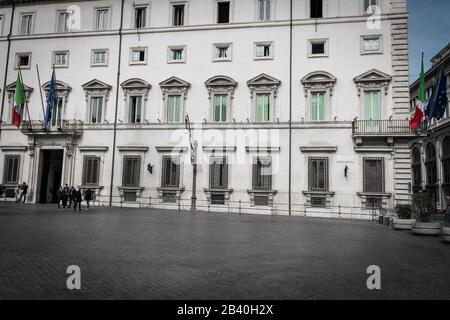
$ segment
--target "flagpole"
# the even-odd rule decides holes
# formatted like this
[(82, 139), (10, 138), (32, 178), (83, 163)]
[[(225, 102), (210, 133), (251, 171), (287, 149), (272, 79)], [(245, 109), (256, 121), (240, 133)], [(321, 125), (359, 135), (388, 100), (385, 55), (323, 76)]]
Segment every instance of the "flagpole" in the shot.
[(31, 118), (28, 107), (26, 92), (25, 92), (23, 79), (20, 66), (19, 67), (19, 75), (22, 87), (22, 90), (24, 94), (24, 100), (25, 108), (27, 112), (29, 119), (30, 131), (33, 131), (31, 120)]
[(41, 104), (43, 113), (44, 120), (45, 118), (45, 111), (44, 102), (42, 94), (42, 88), (40, 76), (40, 72), (39, 69), (38, 64), (36, 64), (36, 68), (37, 72), (38, 81), (40, 93)]

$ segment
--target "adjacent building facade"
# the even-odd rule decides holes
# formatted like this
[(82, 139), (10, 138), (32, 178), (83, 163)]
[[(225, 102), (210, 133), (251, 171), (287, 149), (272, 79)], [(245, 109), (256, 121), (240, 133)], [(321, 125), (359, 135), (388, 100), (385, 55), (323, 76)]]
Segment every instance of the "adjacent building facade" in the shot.
[[(450, 112), (448, 107), (446, 112), (441, 120), (437, 121), (436, 119), (427, 122), (428, 130), (424, 132), (416, 139), (411, 143), (412, 175), (412, 188), (414, 193), (424, 191), (430, 192), (432, 198), (438, 210), (445, 209), (449, 204), (446, 200), (446, 196), (450, 195)], [(425, 82), (427, 99), (431, 96), (433, 88), (438, 84), (442, 69), (447, 79), (447, 96), (450, 97), (450, 43), (444, 49), (431, 59), (432, 65), (425, 75)], [(411, 109), (414, 110), (418, 99), (419, 79), (412, 84), (410, 89), (411, 95)]]
[[(55, 201), (56, 186), (65, 184), (94, 189), (99, 205), (145, 206), (189, 209), (193, 188), (192, 149), (197, 166), (196, 185), (197, 206), (199, 210), (293, 214), (311, 212), (335, 214), (337, 207), (386, 208), (409, 203), (409, 185), (411, 178), (409, 145), (415, 136), (408, 128), (409, 106), (407, 15), (406, 0), (295, 0), (276, 0), (238, 0), (40, 1), (2, 1), (0, 8), (0, 61), (8, 61), (0, 70), (2, 102), (0, 149), (0, 175), (10, 197), (16, 184), (26, 181), (30, 186), (29, 201), (38, 203)], [(11, 125), (11, 112), (14, 102), (15, 82), (20, 69), (24, 84), (27, 102), (20, 130)], [(57, 97), (48, 131), (44, 126), (45, 101), (49, 90), (53, 65), (57, 81)]]

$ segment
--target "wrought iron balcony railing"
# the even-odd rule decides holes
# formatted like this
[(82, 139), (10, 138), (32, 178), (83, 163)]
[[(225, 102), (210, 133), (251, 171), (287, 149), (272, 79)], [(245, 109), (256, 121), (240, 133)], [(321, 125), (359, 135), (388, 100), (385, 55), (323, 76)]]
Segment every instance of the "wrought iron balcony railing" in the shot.
[(412, 130), (409, 125), (409, 120), (355, 120), (352, 124), (352, 131), (354, 135), (414, 135), (422, 132), (426, 132), (427, 128), (426, 122), (423, 122), (420, 127), (416, 130)]
[(81, 130), (82, 122), (78, 120), (62, 120), (59, 126), (52, 126), (49, 128), (45, 128), (44, 122), (40, 120), (32, 120), (30, 121), (26, 121), (22, 122), (21, 126), (21, 130), (24, 134), (55, 133), (75, 134)]

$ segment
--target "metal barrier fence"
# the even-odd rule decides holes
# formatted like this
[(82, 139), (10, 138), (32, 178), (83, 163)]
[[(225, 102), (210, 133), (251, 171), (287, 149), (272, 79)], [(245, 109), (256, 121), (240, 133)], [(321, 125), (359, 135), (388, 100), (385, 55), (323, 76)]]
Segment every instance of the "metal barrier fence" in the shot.
[[(291, 214), (296, 216), (326, 218), (346, 219), (361, 220), (369, 220), (374, 221), (383, 216), (391, 218), (395, 216), (395, 209), (391, 208), (380, 208), (376, 207), (372, 208), (340, 205), (321, 207), (315, 207), (307, 204), (293, 203), (291, 206)], [(224, 205), (219, 205), (211, 204), (210, 200), (201, 199), (197, 199), (196, 204), (196, 210), (210, 213), (219, 212), (242, 214), (260, 214), (283, 215), (289, 215), (288, 203), (274, 203), (270, 206), (254, 206), (253, 202), (240, 200), (238, 201), (227, 200)], [(112, 205), (118, 207), (142, 208), (153, 209), (165, 209), (183, 211), (191, 211), (191, 198), (183, 198), (177, 197), (174, 202), (169, 203), (163, 202), (161, 198), (143, 197), (137, 197), (136, 201), (130, 202), (125, 201), (124, 197), (117, 196), (113, 196)], [(93, 202), (94, 206), (109, 205), (109, 196), (97, 196)]]

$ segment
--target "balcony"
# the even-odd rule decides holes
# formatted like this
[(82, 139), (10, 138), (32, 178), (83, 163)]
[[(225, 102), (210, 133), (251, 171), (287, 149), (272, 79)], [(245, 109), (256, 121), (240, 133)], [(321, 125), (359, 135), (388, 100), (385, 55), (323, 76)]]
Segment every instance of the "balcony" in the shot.
[(82, 130), (82, 122), (79, 120), (61, 120), (61, 126), (55, 127), (45, 128), (44, 122), (40, 120), (32, 120), (30, 121), (24, 121), (21, 125), (21, 132), (25, 135), (72, 135), (77, 136), (81, 135)]
[(352, 131), (353, 137), (361, 137), (378, 136), (382, 137), (405, 136), (415, 136), (422, 133), (426, 133), (427, 129), (427, 123), (423, 122), (420, 127), (416, 130), (412, 130), (409, 125), (409, 120), (354, 120), (352, 124)]

